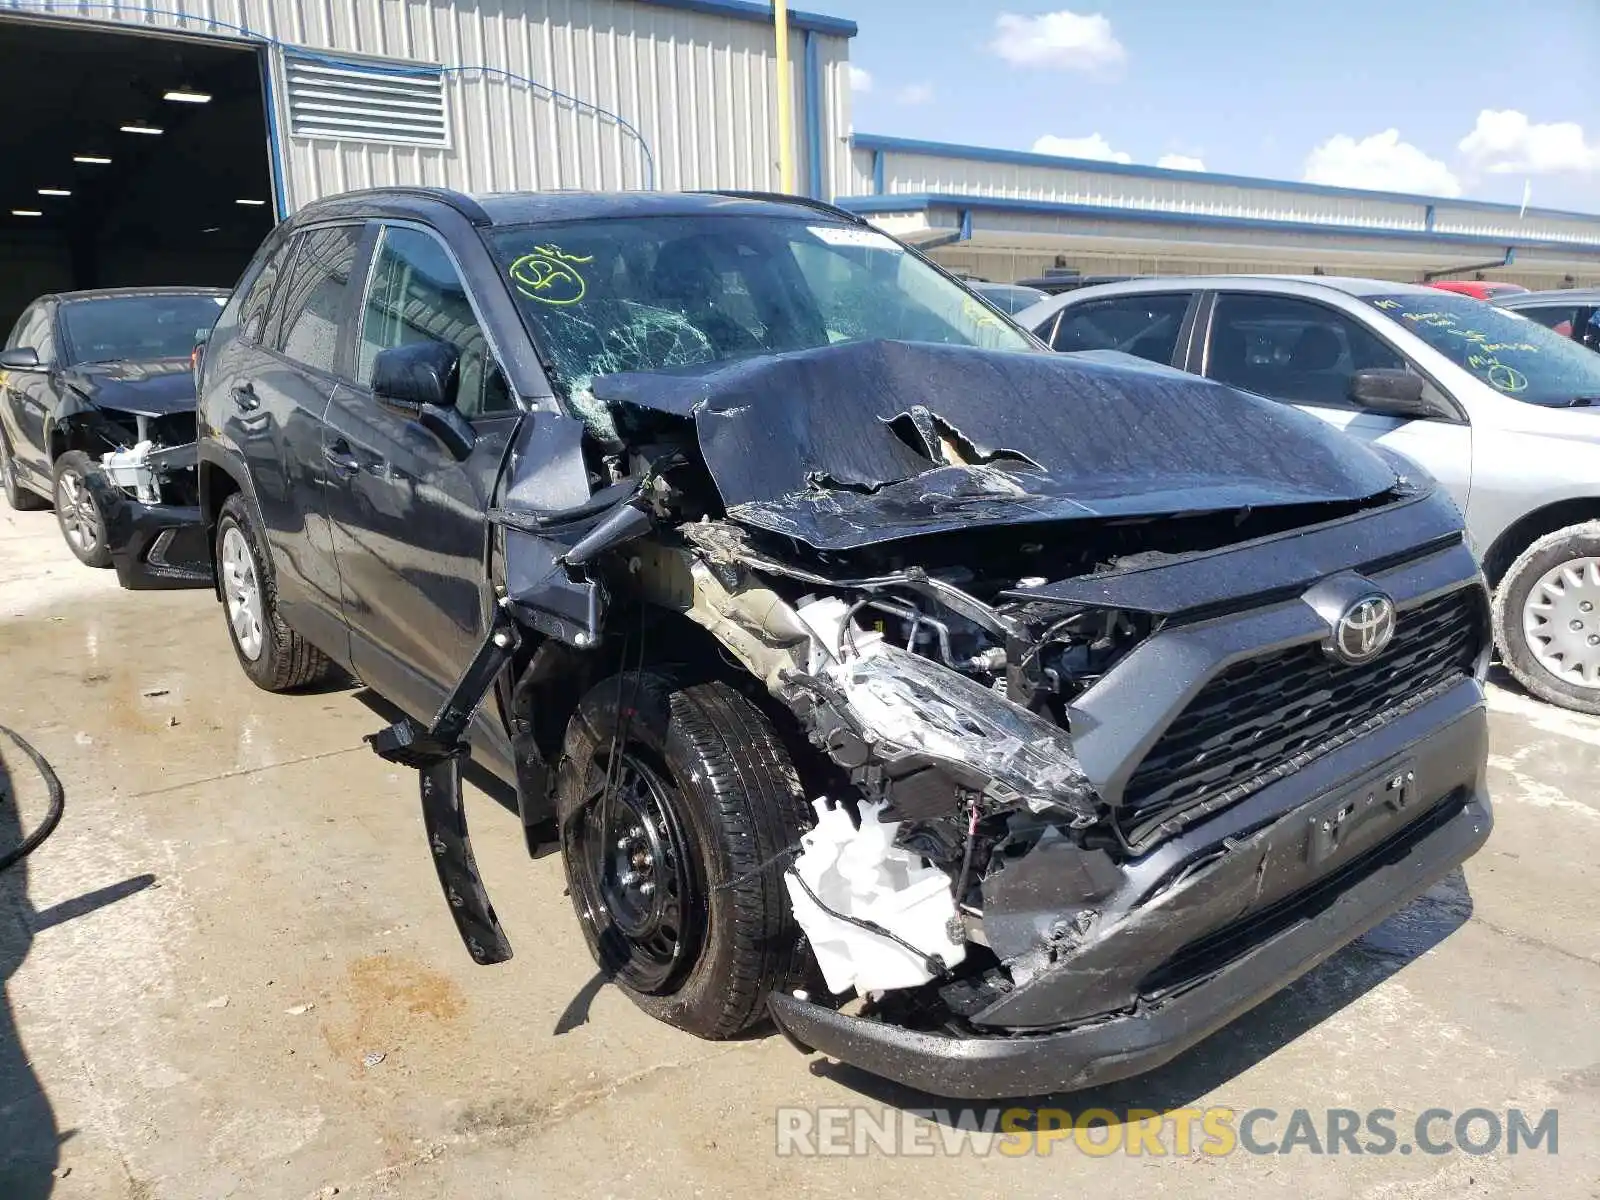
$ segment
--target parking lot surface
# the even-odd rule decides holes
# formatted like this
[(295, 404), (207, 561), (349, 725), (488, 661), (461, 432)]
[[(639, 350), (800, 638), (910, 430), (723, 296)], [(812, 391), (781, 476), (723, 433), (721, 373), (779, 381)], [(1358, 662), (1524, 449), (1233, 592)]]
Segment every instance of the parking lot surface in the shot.
[[(932, 1115), (933, 1140), (851, 1143), (780, 1137), (783, 1131), (922, 1128), (901, 1110), (953, 1107), (800, 1054), (776, 1036), (709, 1045), (650, 1021), (595, 977), (553, 856), (529, 862), (505, 791), (468, 793), (480, 863), (517, 956), (503, 967), (475, 968), (456, 939), (420, 831), (414, 775), (383, 764), (360, 741), (390, 718), (380, 701), (357, 688), (278, 697), (256, 691), (237, 670), (216, 602), (208, 592), (132, 595), (70, 559), (50, 514), (0, 512), (0, 718), (49, 757), (67, 789), (67, 816), (53, 839), (0, 883), (0, 1196), (72, 1198), (666, 1196), (949, 1194), (1018, 1198), (1072, 1194), (1188, 1196), (1291, 1190), (1296, 1197), (1600, 1197), (1600, 917), (1596, 913), (1600, 722), (1548, 708), (1500, 685), (1491, 689), (1496, 830), (1485, 851), (1423, 899), (1165, 1070), (1087, 1095), (1026, 1099), (1000, 1109), (1270, 1109), (1254, 1139), (1281, 1143), (1292, 1112), (1393, 1110), (1398, 1143), (1392, 1153), (1203, 1151), (1087, 1153), (1073, 1139), (950, 1150), (936, 1135), (962, 1114)], [(1433, 1109), (1557, 1112), (1559, 1143), (1517, 1153), (1407, 1152), (1417, 1116)], [(0, 852), (44, 813), (44, 791), (19, 754), (0, 744), (17, 796), (0, 807)]]

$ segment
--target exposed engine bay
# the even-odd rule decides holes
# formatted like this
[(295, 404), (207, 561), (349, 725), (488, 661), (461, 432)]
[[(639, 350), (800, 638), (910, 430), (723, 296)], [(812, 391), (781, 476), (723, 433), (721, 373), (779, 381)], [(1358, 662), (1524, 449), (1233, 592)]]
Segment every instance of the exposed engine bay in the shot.
[[(606, 377), (593, 384), (610, 420), (585, 430), (581, 450), (591, 500), (567, 510), (541, 510), (515, 478), (490, 520), (502, 529), (505, 583), (494, 630), (433, 729), (405, 721), (371, 740), (380, 754), (424, 770), (424, 806), (437, 816), (436, 861), (464, 937), (481, 963), (510, 954), (472, 864), (459, 797), (460, 735), (492, 679), (508, 665), (529, 679), (552, 643), (590, 655), (626, 629), (652, 623), (686, 649), (698, 643), (669, 622), (674, 613), (704, 631), (719, 669), (784, 714), (807, 751), (795, 757), (816, 821), (775, 864), (834, 1004), (856, 994), (877, 1014), (914, 1029), (969, 1022), (1008, 1031), (1055, 1028), (1128, 1003), (1131, 991), (1193, 933), (1159, 907), (1198, 903), (1194, 880), (1231, 878), (1241, 888), (1266, 864), (1184, 836), (1192, 824), (1243, 801), (1392, 704), (1398, 713), (1479, 670), (1485, 639), (1477, 593), (1463, 592), (1460, 645), (1417, 645), (1387, 675), (1405, 687), (1299, 736), (1294, 750), (1201, 767), (1219, 735), (1196, 745), (1189, 787), (1162, 781), (1143, 808), (1131, 801), (1130, 770), (1215, 670), (1216, 662), (1171, 660), (1170, 698), (1101, 687), (1169, 625), (1236, 611), (1263, 593), (1293, 599), (1325, 573), (1340, 587), (1364, 586), (1341, 522), (1405, 519), (1416, 555), (1466, 553), (1450, 510), (1373, 456), (1325, 435), (1314, 418), (1184, 376), (1038, 357), (875, 342), (724, 365), (711, 372)], [(1152, 919), (1145, 962), (1132, 961), (1068, 1003), (1029, 999), (1060, 962), (1091, 964), (1107, 936)], [(524, 794), (544, 784), (538, 747), (524, 740)], [(1318, 529), (1283, 551), (1237, 559), (1238, 550)], [(1287, 872), (1255, 883), (1252, 904), (1295, 886)], [(1059, 414), (1060, 388), (1077, 389), (1073, 422)], [(1401, 812), (1406, 784), (1373, 784)], [(1298, 638), (1324, 628), (1308, 600)], [(1241, 837), (1272, 826), (1271, 813), (1239, 829)]]

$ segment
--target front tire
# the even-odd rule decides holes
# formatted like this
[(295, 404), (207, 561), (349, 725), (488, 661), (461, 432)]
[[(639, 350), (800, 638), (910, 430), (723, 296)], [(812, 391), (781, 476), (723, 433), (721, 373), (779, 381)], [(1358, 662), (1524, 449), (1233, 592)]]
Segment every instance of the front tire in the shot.
[(1538, 698), (1568, 709), (1600, 716), (1600, 522), (1589, 522), (1559, 530), (1536, 541), (1512, 564), (1496, 591), (1494, 609), (1496, 639), (1503, 663), (1523, 687)]
[(48, 502), (21, 483), (4, 435), (0, 435), (0, 484), (9, 505), (14, 511), (40, 511), (50, 506)]
[(798, 777), (770, 722), (734, 689), (719, 681), (684, 685), (662, 673), (626, 673), (604, 681), (586, 695), (569, 725), (555, 791), (569, 889), (586, 939), (600, 969), (644, 1011), (668, 1024), (707, 1039), (728, 1039), (763, 1020), (767, 995), (805, 982), (810, 955), (790, 908), (781, 855), (811, 823)]
[(86, 477), (95, 467), (87, 455), (80, 451), (71, 451), (61, 455), (54, 465), (54, 507), (59, 526), (69, 548), (82, 563), (93, 568), (108, 568), (113, 564), (107, 543), (104, 519), (86, 484)]
[(287, 626), (277, 612), (274, 580), (269, 568), (264, 539), (243, 496), (235, 493), (222, 506), (216, 534), (216, 560), (231, 641), (241, 668), (258, 687), (271, 692), (282, 692), (320, 682), (331, 675), (335, 667), (328, 657)]

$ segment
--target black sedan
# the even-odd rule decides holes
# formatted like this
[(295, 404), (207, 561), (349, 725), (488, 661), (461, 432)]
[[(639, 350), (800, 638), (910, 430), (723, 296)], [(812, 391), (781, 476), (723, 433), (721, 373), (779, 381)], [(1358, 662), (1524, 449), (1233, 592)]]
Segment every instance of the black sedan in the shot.
[(111, 566), (104, 521), (86, 482), (108, 453), (193, 444), (195, 433), (193, 350), (208, 337), (229, 293), (220, 289), (146, 288), (74, 292), (42, 296), (22, 314), (0, 354), (0, 475), (8, 502), (15, 509), (42, 508), (53, 502), (67, 545), (82, 562), (95, 567)]

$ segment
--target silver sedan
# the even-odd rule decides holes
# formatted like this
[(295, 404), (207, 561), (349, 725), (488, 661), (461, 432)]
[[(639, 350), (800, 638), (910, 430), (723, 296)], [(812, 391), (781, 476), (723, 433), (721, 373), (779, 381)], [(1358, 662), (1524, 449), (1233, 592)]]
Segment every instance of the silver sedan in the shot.
[(1366, 442), (1400, 453), (1432, 474), (1456, 498), (1495, 595), (1495, 633), (1503, 663), (1531, 693), (1563, 707), (1600, 714), (1600, 356), (1538, 323), (1466, 296), (1389, 281), (1312, 276), (1201, 276), (1139, 280), (1086, 289), (1040, 302), (1015, 318), (1059, 351), (1116, 350), (1212, 378), (1307, 410)]

